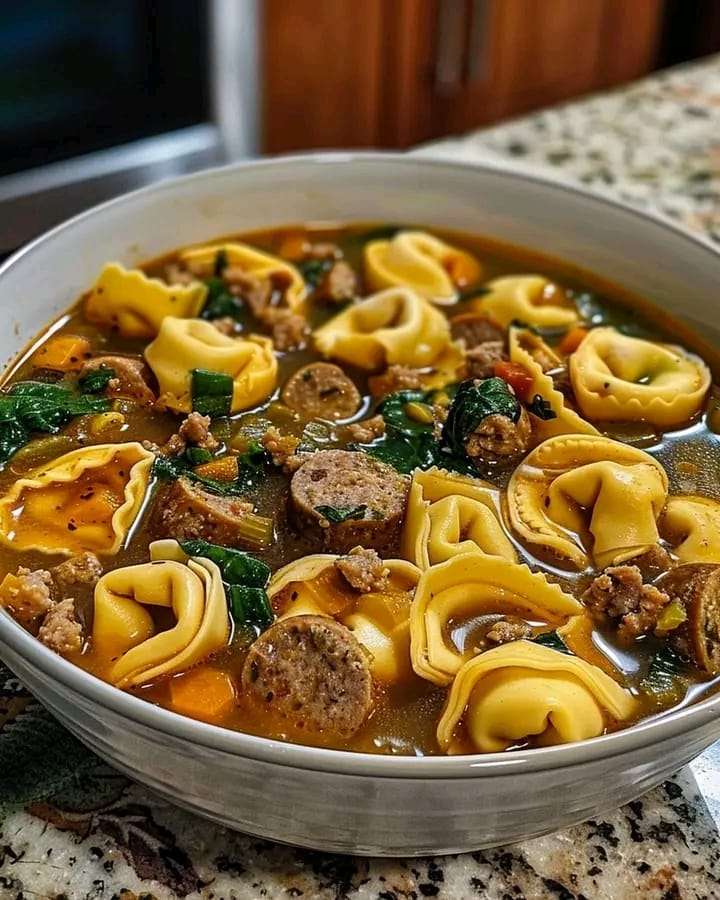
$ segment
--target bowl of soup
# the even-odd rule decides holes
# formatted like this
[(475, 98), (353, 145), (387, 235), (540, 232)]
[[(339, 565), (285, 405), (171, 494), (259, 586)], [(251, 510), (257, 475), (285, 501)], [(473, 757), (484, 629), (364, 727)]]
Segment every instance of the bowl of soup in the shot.
[(454, 852), (518, 840), (586, 819), (638, 796), (694, 757), (720, 735), (720, 503), (716, 318), (712, 312), (720, 268), (718, 251), (662, 221), (579, 190), (504, 170), (378, 154), (285, 158), (207, 171), (130, 194), (69, 221), (16, 254), (0, 271), (7, 325), (0, 340), (8, 361), (0, 391), (0, 648), (3, 658), (62, 723), (110, 764), (198, 814), (252, 834), (323, 850), (383, 855)]

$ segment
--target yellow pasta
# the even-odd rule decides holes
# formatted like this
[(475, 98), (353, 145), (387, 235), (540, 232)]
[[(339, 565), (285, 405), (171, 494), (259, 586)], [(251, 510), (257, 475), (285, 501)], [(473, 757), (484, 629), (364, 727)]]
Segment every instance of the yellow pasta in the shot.
[(536, 275), (524, 275), (520, 276), (506, 276), (495, 279), (488, 284), (489, 293), (472, 302), (473, 308), (485, 314), (502, 327), (507, 328), (515, 320), (531, 326), (553, 328), (568, 328), (579, 322), (579, 316), (574, 304), (569, 304), (554, 284), (543, 277)]
[(459, 288), (467, 287), (480, 279), (482, 271), (478, 261), (470, 254), (452, 246), (428, 233), (419, 231), (400, 231), (393, 239), (371, 241), (366, 245), (364, 253), (365, 278), (371, 289), (376, 291), (393, 287), (409, 287), (430, 301), (439, 304), (450, 304), (456, 301)]
[(388, 365), (397, 364), (415, 367), (433, 366), (452, 346), (449, 322), (443, 314), (415, 292), (406, 288), (389, 288), (347, 308), (314, 332), (315, 343), (322, 356), (339, 359), (369, 371), (378, 370)]
[(45, 553), (72, 555), (87, 551), (102, 555), (114, 555), (121, 549), (143, 504), (155, 456), (136, 441), (119, 444), (102, 444), (75, 450), (61, 456), (15, 482), (9, 492), (0, 499), (0, 543), (17, 551), (33, 550)]
[(515, 641), (486, 652), (465, 663), (456, 676), (437, 729), (439, 747), (448, 753), (464, 752), (470, 743), (471, 751), (498, 752), (531, 739), (537, 744), (546, 746), (588, 739), (602, 734), (609, 723), (628, 721), (636, 713), (637, 701), (602, 670), (578, 658), (526, 641)]
[(163, 321), (158, 337), (145, 349), (145, 358), (156, 376), (160, 389), (159, 403), (180, 413), (191, 410), (191, 371), (197, 368), (221, 372), (231, 376), (234, 382), (231, 411), (236, 412), (256, 406), (268, 398), (276, 387), (278, 366), (271, 339), (262, 336), (230, 337), (222, 334), (210, 323), (202, 320), (168, 317)]
[(641, 450), (604, 437), (589, 435), (561, 436), (547, 440), (530, 453), (513, 474), (508, 487), (508, 510), (512, 527), (524, 541), (549, 551), (583, 569), (592, 561), (600, 568), (627, 560), (644, 552), (656, 544), (659, 538), (657, 522), (667, 496), (668, 480), (664, 469), (653, 457)]
[(570, 374), (577, 402), (583, 414), (595, 420), (645, 421), (662, 428), (684, 424), (699, 412), (711, 383), (711, 371), (700, 358), (681, 348), (626, 336), (611, 327), (592, 329), (569, 360)]
[(115, 329), (124, 337), (151, 338), (157, 334), (164, 319), (168, 316), (191, 318), (199, 315), (206, 301), (207, 289), (200, 281), (186, 285), (169, 285), (158, 279), (148, 277), (141, 270), (128, 270), (117, 263), (107, 263), (96, 282), (85, 297), (84, 312), (88, 320), (100, 326)]
[(577, 433), (598, 434), (597, 429), (567, 406), (563, 394), (555, 388), (552, 378), (543, 372), (543, 367), (538, 360), (543, 356), (555, 360), (559, 366), (560, 361), (542, 339), (529, 330), (520, 328), (511, 328), (509, 335), (509, 349), (511, 361), (523, 366), (534, 380), (528, 393), (530, 397), (540, 396), (555, 414), (554, 418), (544, 420), (534, 416), (532, 422), (534, 435), (539, 442), (556, 435)]
[(252, 278), (260, 280), (269, 279), (285, 287), (284, 298), (287, 305), (293, 312), (302, 313), (306, 296), (306, 287), (302, 275), (293, 265), (277, 257), (246, 244), (235, 242), (221, 244), (211, 244), (182, 251), (179, 257), (182, 263), (189, 266), (194, 273), (200, 272), (204, 278), (213, 275), (216, 258), (219, 252), (224, 251), (228, 266), (241, 270)]
[(433, 468), (426, 471), (416, 470), (413, 476), (401, 541), (401, 555), (423, 569), (462, 553), (478, 551), (516, 561), (517, 555), (502, 525), (499, 490), (487, 482), (477, 479)]
[[(215, 563), (203, 558), (188, 559), (184, 562), (166, 558), (168, 541), (162, 541), (150, 546), (152, 562), (117, 569), (105, 574), (95, 587), (92, 644), (100, 649), (111, 647), (120, 653), (107, 675), (109, 681), (119, 687), (126, 688), (151, 682), (161, 677), (184, 671), (227, 644), (230, 632), (227, 604), (220, 571)], [(175, 624), (166, 630), (155, 630), (145, 607), (165, 607), (171, 611)], [(170, 557), (178, 555), (170, 550)]]
[(698, 496), (673, 496), (668, 499), (660, 525), (661, 535), (671, 544), (673, 552), (682, 563), (707, 563), (720, 564), (720, 502), (709, 498)]
[(281, 594), (286, 594), (279, 619), (300, 615), (331, 616), (352, 630), (357, 639), (370, 655), (370, 666), (374, 676), (379, 682), (394, 683), (406, 676), (410, 671), (409, 636), (409, 616), (411, 596), (420, 574), (415, 566), (404, 560), (385, 560), (384, 564), (389, 572), (389, 586), (385, 591), (360, 594), (353, 590), (335, 569), (334, 564), (339, 557), (331, 554), (314, 554), (292, 562), (276, 572), (268, 585), (268, 597), (277, 604)]
[(582, 605), (571, 595), (563, 591), (559, 585), (550, 583), (541, 573), (532, 573), (527, 566), (475, 552), (463, 554), (431, 567), (422, 573), (415, 592), (410, 615), (411, 655), (413, 668), (418, 675), (439, 685), (449, 685), (466, 660), (474, 655), (474, 647), (458, 647), (451, 637), (451, 626), (489, 615), (512, 615), (529, 621), (546, 623), (556, 627), (565, 623), (569, 618), (582, 612)]

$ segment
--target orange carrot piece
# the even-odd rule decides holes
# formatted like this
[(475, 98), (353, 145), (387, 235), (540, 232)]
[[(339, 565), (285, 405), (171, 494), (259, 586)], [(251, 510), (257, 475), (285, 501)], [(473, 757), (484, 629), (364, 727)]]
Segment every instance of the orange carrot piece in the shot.
[(220, 721), (231, 712), (236, 702), (236, 692), (232, 677), (226, 672), (206, 666), (201, 666), (190, 670), (170, 680), (169, 689), (171, 704), (174, 711), (189, 717), (213, 723)]
[(36, 351), (32, 358), (33, 364), (38, 367), (64, 372), (77, 370), (81, 369), (90, 356), (90, 343), (87, 338), (70, 334), (52, 337)]
[(195, 472), (200, 475), (220, 481), (230, 482), (236, 480), (238, 476), (238, 464), (237, 457), (233, 456), (226, 456), (221, 458), (212, 460), (196, 467)]
[(588, 333), (588, 330), (580, 326), (578, 326), (569, 330), (565, 335), (558, 346), (559, 352), (564, 355), (569, 355), (576, 351)]

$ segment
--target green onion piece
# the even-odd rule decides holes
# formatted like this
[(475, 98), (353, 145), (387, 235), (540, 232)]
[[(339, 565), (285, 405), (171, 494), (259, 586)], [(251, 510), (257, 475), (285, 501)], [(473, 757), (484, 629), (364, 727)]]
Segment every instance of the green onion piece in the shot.
[(202, 414), (215, 418), (230, 415), (231, 407), (233, 391), (233, 378), (225, 373), (198, 368), (191, 371), (191, 385), (192, 409)]

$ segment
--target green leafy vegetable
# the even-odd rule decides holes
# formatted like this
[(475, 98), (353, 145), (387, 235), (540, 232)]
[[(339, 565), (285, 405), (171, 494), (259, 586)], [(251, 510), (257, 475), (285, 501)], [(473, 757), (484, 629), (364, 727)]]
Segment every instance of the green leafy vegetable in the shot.
[(263, 478), (271, 461), (269, 454), (256, 439), (249, 442), (247, 449), (238, 456), (238, 481), (246, 491), (254, 490)]
[(569, 649), (556, 631), (550, 631), (536, 635), (532, 638), (532, 642), (567, 655), (572, 655)]
[(192, 406), (193, 410), (213, 418), (226, 416), (230, 414), (234, 384), (231, 376), (221, 372), (197, 368), (191, 371), (191, 386)]
[(33, 432), (56, 433), (74, 416), (107, 411), (111, 406), (107, 399), (75, 392), (64, 386), (39, 382), (19, 382), (0, 395), (0, 463), (6, 462), (14, 453), (28, 442)]
[(109, 382), (117, 375), (113, 368), (103, 365), (98, 367), (89, 371), (86, 375), (79, 379), (78, 386), (85, 392), (91, 394), (98, 394), (103, 392), (106, 388)]
[(476, 285), (466, 289), (458, 294), (458, 302), (468, 301), (475, 298), (486, 295), (491, 292), (490, 288), (480, 285)]
[(201, 314), (202, 319), (210, 320), (227, 317), (242, 321), (246, 318), (246, 311), (241, 299), (230, 293), (224, 281), (216, 276), (205, 280), (208, 291), (206, 302)]
[(209, 462), (213, 457), (211, 453), (207, 450), (199, 447), (189, 447), (183, 452), (190, 465), (194, 467)]
[(298, 262), (297, 267), (301, 273), (306, 284), (314, 289), (318, 286), (324, 276), (330, 269), (334, 262), (334, 258), (328, 258), (320, 259), (312, 258)]
[(247, 487), (239, 479), (227, 482), (214, 479), (201, 475), (193, 471), (193, 465), (186, 456), (169, 457), (158, 455), (154, 463), (152, 473), (155, 478), (160, 481), (172, 481), (184, 476), (190, 481), (199, 485), (209, 492), (221, 496), (233, 496), (244, 497), (247, 493)]
[(214, 262), (213, 275), (217, 278), (221, 278), (225, 269), (228, 267), (228, 258), (226, 248), (222, 248), (217, 251)]
[(362, 519), (367, 511), (367, 505), (361, 505), (354, 507), (336, 507), (325, 505), (321, 505), (313, 508), (317, 512), (330, 522), (335, 524), (350, 520), (355, 520)]
[(450, 407), (441, 438), (441, 446), (462, 457), (465, 453), (465, 445), (467, 440), (485, 418), (491, 415), (502, 415), (517, 423), (521, 413), (521, 405), (504, 380), (499, 378), (490, 378), (479, 382), (468, 380), (461, 384)]
[(544, 399), (540, 394), (536, 394), (528, 406), (528, 411), (540, 419), (545, 421), (557, 418), (557, 415), (551, 406), (549, 402)]
[(643, 690), (654, 695), (662, 695), (677, 692), (687, 680), (688, 672), (688, 662), (668, 644), (663, 644), (656, 652), (652, 658), (646, 674), (640, 685)]
[(265, 589), (270, 577), (270, 569), (265, 563), (242, 551), (217, 545), (201, 540), (180, 542), (181, 547), (188, 556), (206, 558), (217, 564), (220, 570), (229, 607), (233, 620), (239, 628), (252, 630), (259, 633), (270, 625), (275, 618)]
[(638, 317), (636, 313), (631, 318), (620, 309), (614, 308), (613, 305), (598, 298), (596, 294), (589, 292), (584, 292), (574, 296), (574, 301), (579, 313), (585, 324), (591, 327), (599, 326), (613, 327), (625, 335), (636, 337), (653, 338), (653, 334)]

